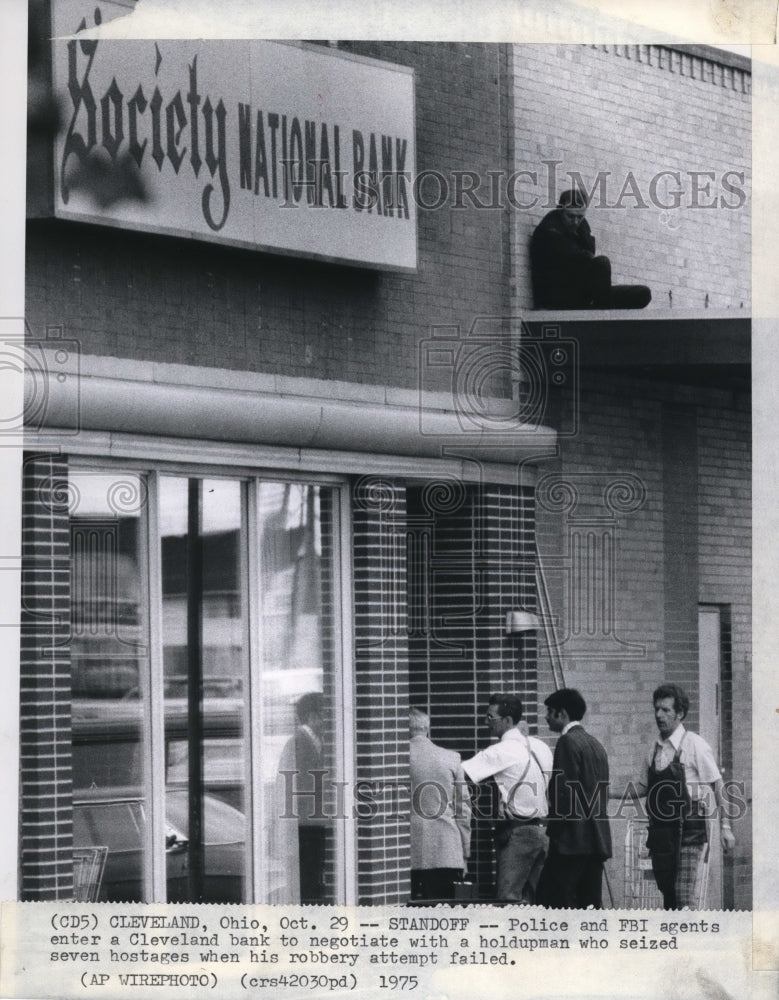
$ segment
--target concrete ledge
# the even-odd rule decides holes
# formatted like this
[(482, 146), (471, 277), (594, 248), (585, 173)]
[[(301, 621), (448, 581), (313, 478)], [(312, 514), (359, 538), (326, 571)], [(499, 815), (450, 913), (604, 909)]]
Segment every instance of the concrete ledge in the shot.
[(480, 401), (489, 405), (487, 417), (472, 419), (454, 410), (451, 395), (426, 393), (421, 400), (417, 392), (303, 379), (278, 379), (272, 376), (195, 367), (76, 355), (59, 362), (55, 348), (40, 350), (40, 364), (25, 373), (26, 420), (37, 429), (68, 429), (290, 448), (427, 458), (455, 457), (480, 462), (515, 464), (551, 453), (556, 445), (556, 433), (548, 427), (511, 423), (512, 399)]
[(522, 323), (535, 336), (543, 336), (544, 325), (557, 327), (561, 336), (575, 339), (578, 345), (580, 364), (586, 367), (674, 366), (749, 366), (751, 359), (751, 317), (743, 311), (735, 311), (722, 315), (649, 310), (618, 310), (554, 311), (540, 310), (523, 314)]

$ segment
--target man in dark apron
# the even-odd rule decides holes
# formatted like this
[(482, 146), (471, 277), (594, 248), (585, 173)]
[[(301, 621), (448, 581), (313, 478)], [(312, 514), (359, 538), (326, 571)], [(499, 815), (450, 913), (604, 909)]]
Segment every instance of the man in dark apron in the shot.
[(703, 853), (707, 847), (706, 800), (708, 786), (712, 788), (719, 818), (723, 850), (729, 851), (735, 843), (727, 814), (723, 811), (722, 778), (709, 745), (697, 734), (687, 731), (682, 723), (689, 709), (689, 697), (675, 684), (662, 684), (653, 694), (654, 712), (659, 736), (649, 756), (640, 792), (646, 791), (649, 828), (647, 843), (657, 886), (662, 893), (665, 909), (697, 908), (699, 904), (695, 888)]

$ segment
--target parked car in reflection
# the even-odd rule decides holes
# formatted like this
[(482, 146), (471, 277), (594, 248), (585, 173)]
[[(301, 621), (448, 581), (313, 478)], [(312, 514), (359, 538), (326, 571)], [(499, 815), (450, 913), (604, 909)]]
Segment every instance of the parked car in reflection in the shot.
[[(152, 777), (165, 786), (164, 809), (167, 897), (170, 902), (245, 902), (250, 899), (248, 843), (250, 839), (265, 901), (286, 902), (297, 897), (297, 826), (294, 820), (286, 827), (271, 819), (250, 833), (248, 822), (249, 773), (244, 699), (230, 695), (215, 696), (212, 687), (203, 699), (198, 738), (194, 740), (185, 698), (165, 697), (160, 754), (153, 760), (148, 735), (148, 706), (142, 698), (74, 698), (72, 704), (72, 763), (74, 848), (108, 848), (98, 901), (116, 902), (143, 901), (150, 850), (149, 782)], [(264, 753), (258, 756), (253, 775), (262, 815), (279, 817), (279, 759), (290, 732), (279, 727), (264, 743)], [(203, 875), (198, 893), (192, 893), (191, 870), (194, 851), (189, 826), (190, 753), (197, 754), (201, 778)]]
[[(238, 698), (206, 698), (200, 752), (202, 767), (202, 833), (203, 877), (195, 900), (190, 885), (193, 850), (189, 834), (188, 719), (185, 702), (179, 698), (165, 701), (165, 832), (168, 901), (174, 902), (197, 901), (221, 903), (245, 901), (246, 823), (244, 812), (244, 757), (242, 751), (242, 704)], [(73, 699), (73, 754), (74, 844), (75, 848), (107, 846), (108, 852), (98, 899), (104, 901), (139, 901), (144, 899), (144, 865), (149, 863), (146, 831), (149, 814), (144, 781), (146, 764), (141, 737), (144, 715), (142, 702), (135, 699)]]
[[(201, 895), (194, 901), (190, 894), (190, 846), (188, 832), (188, 796), (185, 788), (170, 788), (165, 794), (167, 894), (170, 902), (200, 901), (214, 903), (244, 902), (246, 898), (244, 887), (246, 823), (243, 813), (212, 795), (203, 795), (203, 874)], [(108, 850), (98, 901), (125, 902), (143, 901), (144, 845), (148, 811), (138, 789), (117, 787), (109, 789), (88, 789), (74, 792), (73, 818), (74, 845), (78, 847), (107, 846)]]

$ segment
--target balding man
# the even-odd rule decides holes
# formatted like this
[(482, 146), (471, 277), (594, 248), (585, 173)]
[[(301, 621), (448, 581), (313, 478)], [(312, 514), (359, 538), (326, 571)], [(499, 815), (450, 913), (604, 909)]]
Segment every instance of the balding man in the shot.
[(435, 744), (429, 739), (430, 719), (426, 713), (415, 707), (409, 710), (411, 805), (410, 825), (411, 839), (411, 871), (412, 899), (453, 899), (455, 894), (454, 886), (462, 877), (470, 851), (470, 831), (471, 807), (460, 755)]

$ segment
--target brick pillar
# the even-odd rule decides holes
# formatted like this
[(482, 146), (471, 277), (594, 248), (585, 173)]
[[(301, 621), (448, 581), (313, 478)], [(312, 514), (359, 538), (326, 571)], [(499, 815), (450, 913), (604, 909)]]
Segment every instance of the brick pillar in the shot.
[(391, 480), (368, 477), (356, 481), (352, 493), (355, 627), (356, 703), (356, 774), (358, 801), (358, 887), (360, 904), (405, 904), (410, 892), (408, 701), (408, 661), (406, 591), (406, 498), (404, 485)]
[[(335, 610), (336, 604), (334, 569), (336, 558), (335, 547), (338, 539), (334, 536), (334, 493), (329, 487), (323, 487), (319, 489), (321, 546), (321, 558), (318, 584), (320, 596), (319, 605), (319, 622), (321, 641), (321, 657), (323, 673), (323, 691), (326, 716), (323, 725), (324, 766), (331, 773), (324, 776), (323, 789), (323, 810), (326, 815), (336, 815), (338, 808), (335, 789), (330, 777), (338, 772), (335, 761), (335, 748), (340, 737), (335, 730), (332, 708), (336, 703), (336, 690), (341, 674), (336, 672), (336, 665), (340, 661), (335, 649), (338, 639)], [(326, 901), (332, 901), (335, 897), (335, 873), (337, 862), (332, 828), (329, 824), (326, 830), (326, 854), (325, 875), (327, 886)]]
[(21, 645), (21, 800), (20, 823), (21, 859), (21, 899), (42, 900), (73, 896), (71, 745), (71, 680), (69, 636), (70, 602), (70, 553), (67, 493), (67, 462), (59, 456), (28, 457), (24, 467), (23, 494)]

